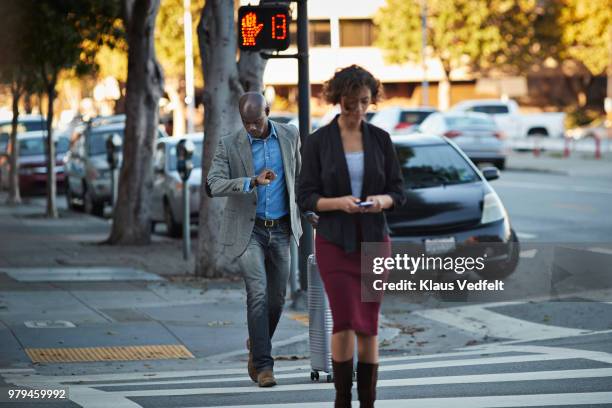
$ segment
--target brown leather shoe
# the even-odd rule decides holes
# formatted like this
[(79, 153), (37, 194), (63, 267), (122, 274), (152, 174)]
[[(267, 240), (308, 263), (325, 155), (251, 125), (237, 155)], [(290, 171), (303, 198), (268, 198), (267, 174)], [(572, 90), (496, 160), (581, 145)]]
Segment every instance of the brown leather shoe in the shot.
[(258, 382), (258, 377), (256, 368), (254, 367), (253, 360), (253, 356), (251, 350), (250, 343), (250, 339), (247, 339), (246, 344), (247, 349), (249, 350), (248, 363), (247, 365), (248, 373), (253, 382)]
[(259, 387), (271, 387), (275, 385), (276, 385), (276, 381), (274, 377), (273, 372), (272, 370), (263, 370), (263, 371), (259, 373), (257, 377), (257, 381), (259, 385)]

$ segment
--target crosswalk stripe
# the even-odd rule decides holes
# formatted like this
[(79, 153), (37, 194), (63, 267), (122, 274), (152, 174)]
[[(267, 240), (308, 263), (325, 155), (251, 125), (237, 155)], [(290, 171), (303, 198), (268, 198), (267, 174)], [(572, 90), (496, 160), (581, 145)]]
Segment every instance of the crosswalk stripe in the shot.
[[(561, 370), (508, 373), (446, 376), (400, 379), (378, 380), (378, 387), (397, 387), (402, 386), (460, 384), (528, 381), (594, 378), (612, 377), (612, 368), (598, 368), (592, 369)], [(223, 394), (299, 391), (333, 389), (334, 385), (330, 383), (310, 383), (306, 384), (277, 385), (271, 388), (260, 388), (255, 385), (244, 387), (222, 387), (177, 389), (112, 391), (110, 393), (127, 397), (179, 396), (192, 395)]]
[(515, 318), (492, 311), (482, 306), (471, 306), (455, 307), (443, 309), (431, 309), (412, 312), (424, 318), (436, 321), (484, 336), (524, 340), (549, 338), (570, 337), (590, 332), (590, 330), (575, 329), (541, 324)]
[[(520, 356), (488, 357), (476, 359), (466, 359), (435, 361), (430, 362), (384, 365), (379, 365), (379, 372), (404, 371), (408, 370), (471, 366), (532, 362), (537, 362), (561, 360), (566, 360), (572, 356), (563, 355), (524, 355)], [(139, 386), (183, 384), (207, 383), (245, 381), (247, 378), (244, 368), (241, 374), (245, 374), (238, 377), (209, 378), (203, 379), (183, 379), (168, 381), (155, 381), (139, 382), (93, 384), (89, 386), (96, 387), (129, 386)], [(283, 374), (275, 374), (276, 379), (307, 378), (309, 375), (309, 371), (302, 371), (302, 372)]]
[[(420, 408), (436, 408), (448, 406), (455, 408), (489, 408), (522, 407), (561, 406), (571, 406), (591, 404), (608, 404), (612, 402), (612, 392), (591, 392), (587, 393), (571, 393), (515, 395), (464, 397), (433, 398), (386, 400), (376, 400), (376, 407), (381, 408), (415, 407)], [(279, 408), (283, 407), (300, 408), (321, 408), (326, 403), (316, 402), (314, 403), (268, 404), (255, 405), (251, 404), (245, 405), (219, 406), (206, 408)], [(359, 401), (352, 401), (352, 407), (359, 407)], [(329, 402), (329, 407), (333, 403)], [(205, 408), (203, 407), (192, 407), (196, 408)]]
[[(212, 376), (217, 377), (225, 375), (240, 375), (245, 373), (246, 367), (246, 362), (244, 367), (234, 368), (216, 368), (200, 370), (192, 370), (165, 372), (118, 373), (106, 374), (97, 374), (83, 375), (78, 377), (78, 383), (81, 384), (89, 382), (108, 381), (135, 381), (142, 380), (179, 378), (200, 377)], [(489, 353), (479, 349), (434, 354), (386, 357), (380, 358), (379, 362), (382, 363), (404, 361), (415, 361), (426, 359), (438, 358), (440, 359), (473, 355), (480, 355)], [(72, 383), (76, 381), (74, 376), (45, 376), (37, 375), (28, 377), (28, 381), (34, 381), (38, 383), (50, 382), (57, 383)], [(310, 364), (303, 365), (279, 366), (274, 368), (274, 373), (288, 372), (296, 370), (306, 370), (310, 371)], [(9, 376), (3, 376), (8, 379), (13, 379), (17, 380), (18, 376)], [(513, 350), (504, 350), (500, 349), (492, 353), (500, 353)], [(565, 354), (565, 358), (568, 358), (568, 354)]]

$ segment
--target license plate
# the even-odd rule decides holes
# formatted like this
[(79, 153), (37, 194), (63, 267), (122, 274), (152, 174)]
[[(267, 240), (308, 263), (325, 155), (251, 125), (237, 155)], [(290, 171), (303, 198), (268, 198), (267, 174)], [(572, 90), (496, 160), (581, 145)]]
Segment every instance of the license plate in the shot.
[(425, 239), (425, 250), (426, 254), (430, 255), (434, 255), (447, 253), (456, 249), (455, 237), (447, 237), (445, 238), (429, 239)]

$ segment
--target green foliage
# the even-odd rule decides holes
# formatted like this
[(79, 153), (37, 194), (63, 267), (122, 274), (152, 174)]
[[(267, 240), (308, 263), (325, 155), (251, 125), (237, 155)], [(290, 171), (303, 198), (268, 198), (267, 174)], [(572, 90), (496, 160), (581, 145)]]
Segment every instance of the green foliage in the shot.
[(114, 45), (115, 39), (121, 37), (121, 30), (114, 22), (119, 18), (120, 6), (117, 1), (93, 0), (24, 0), (20, 3), (27, 12), (27, 35), (23, 47), (28, 56), (38, 68), (47, 87), (53, 86), (60, 72), (66, 69), (75, 69), (76, 74), (80, 75), (91, 72), (96, 68), (95, 54), (104, 43)]
[[(183, 14), (183, 0), (164, 0), (161, 3), (156, 22), (155, 39), (155, 45), (157, 57), (164, 70), (165, 76), (169, 78), (183, 78), (185, 71), (185, 54)], [(198, 45), (196, 29), (197, 25), (196, 19), (200, 14), (202, 6), (200, 2), (196, 0), (191, 0), (192, 28), (193, 47), (194, 65), (194, 73), (196, 81), (196, 85), (202, 86), (203, 82), (200, 68), (201, 64)]]
[[(433, 51), (432, 57), (439, 57), (447, 71), (460, 65), (468, 65), (478, 71), (496, 70), (518, 74), (550, 57), (557, 59), (569, 56), (582, 61), (594, 72), (601, 72), (607, 64), (606, 30), (610, 23), (610, 0), (598, 0), (585, 2), (580, 0), (428, 0), (428, 45)], [(421, 36), (420, 21), (420, 0), (387, 0), (387, 6), (381, 9), (375, 20), (379, 28), (378, 46), (386, 50), (387, 61), (394, 63), (420, 59)]]
[(415, 61), (420, 59), (421, 33), (420, 11), (419, 2), (412, 0), (387, 0), (387, 4), (381, 8), (374, 18), (374, 22), (378, 30), (376, 45), (384, 49), (386, 60), (390, 63), (403, 63), (411, 60)]
[(27, 36), (27, 32), (25, 28), (28, 17), (25, 10), (21, 5), (21, 1), (17, 0), (5, 0), (0, 6), (0, 25), (2, 28), (2, 33), (0, 36), (0, 55), (2, 55), (2, 63), (0, 63), (0, 83), (10, 85), (13, 92), (19, 95), (26, 90), (33, 92), (38, 91), (39, 81), (32, 65), (33, 63), (26, 51), (23, 47), (17, 46), (25, 43)]
[(559, 23), (563, 28), (562, 40), (563, 46), (562, 56), (582, 62), (592, 75), (603, 74), (610, 60), (609, 50), (611, 38), (612, 22), (612, 2), (608, 0), (563, 0), (564, 6), (560, 13)]
[[(472, 62), (495, 51), (499, 36), (494, 27), (487, 26), (487, 21), (489, 13), (486, 1), (461, 0), (435, 0), (428, 1), (427, 24), (428, 46), (433, 52), (432, 57), (440, 58), (448, 74), (452, 68), (461, 64), (467, 58)], [(379, 31), (377, 45), (386, 50), (386, 57), (388, 62), (397, 63), (420, 59), (422, 37), (421, 32), (421, 2), (417, 0), (388, 0), (387, 5), (381, 9), (374, 19)]]

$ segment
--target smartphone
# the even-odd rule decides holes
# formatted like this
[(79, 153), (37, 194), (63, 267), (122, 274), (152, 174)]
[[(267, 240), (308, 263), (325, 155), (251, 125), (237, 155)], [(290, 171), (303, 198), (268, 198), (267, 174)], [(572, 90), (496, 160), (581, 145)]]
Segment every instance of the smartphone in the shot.
[(360, 207), (366, 208), (371, 207), (374, 203), (371, 201), (364, 201), (357, 204)]

